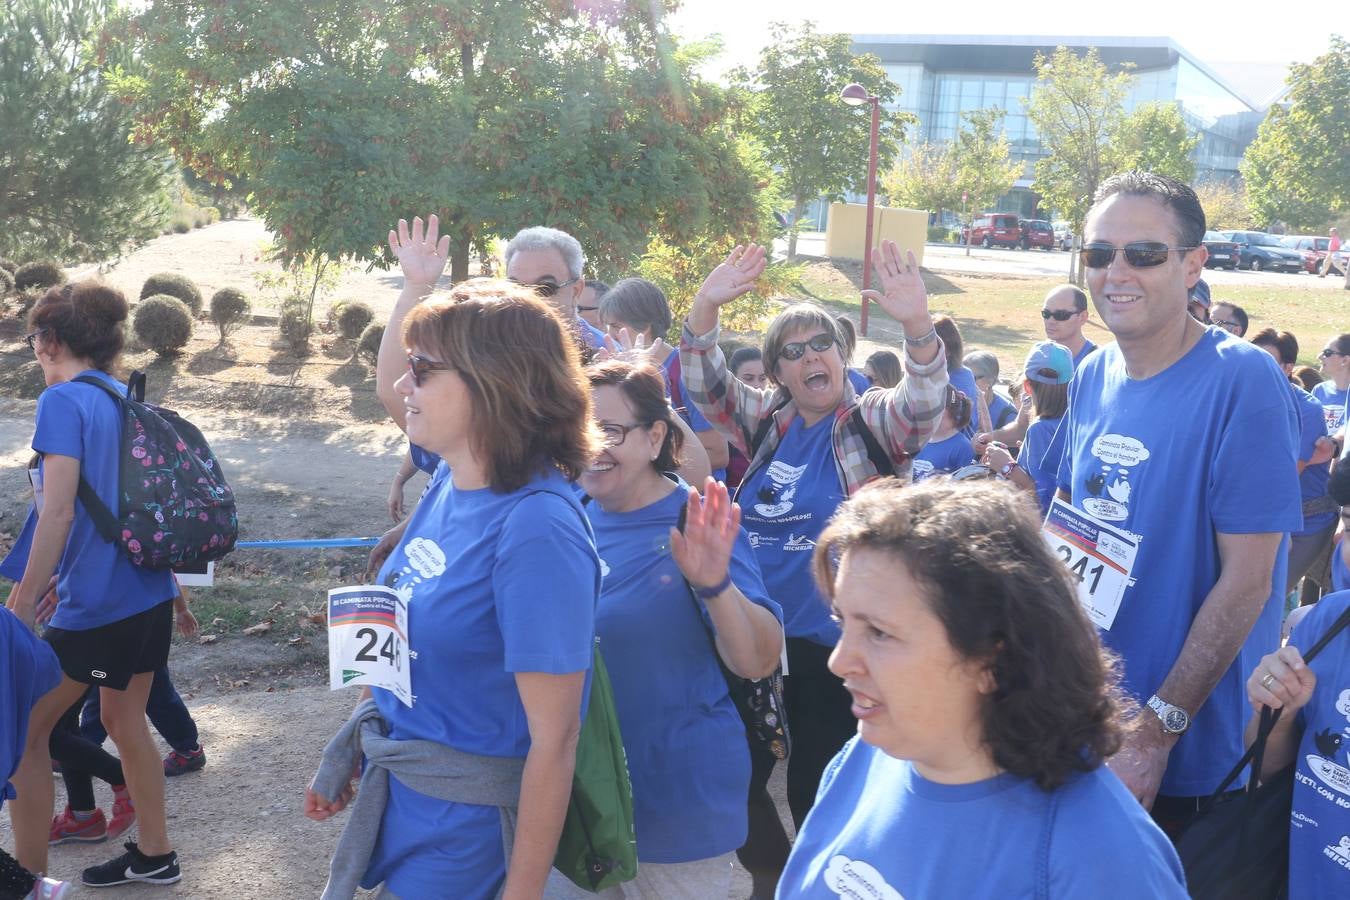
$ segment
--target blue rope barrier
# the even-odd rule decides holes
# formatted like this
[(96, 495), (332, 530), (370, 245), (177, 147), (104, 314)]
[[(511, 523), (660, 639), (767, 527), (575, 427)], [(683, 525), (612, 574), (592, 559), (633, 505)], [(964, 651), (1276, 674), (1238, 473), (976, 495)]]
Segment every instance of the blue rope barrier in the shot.
[(236, 549), (287, 548), (333, 548), (356, 547), (374, 547), (378, 542), (379, 538), (343, 538), (300, 540), (248, 541), (240, 541), (236, 543)]

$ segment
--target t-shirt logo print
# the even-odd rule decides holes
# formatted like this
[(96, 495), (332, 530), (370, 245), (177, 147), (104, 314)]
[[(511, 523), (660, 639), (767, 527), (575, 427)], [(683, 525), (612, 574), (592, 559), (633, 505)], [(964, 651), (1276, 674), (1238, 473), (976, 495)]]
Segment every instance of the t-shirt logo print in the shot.
[(1130, 471), (1151, 457), (1149, 451), (1138, 439), (1116, 434), (1107, 434), (1096, 437), (1090, 452), (1101, 461), (1101, 470), (1089, 476), (1086, 481), (1087, 497), (1083, 500), (1082, 509), (1105, 521), (1125, 521), (1129, 515), (1128, 502), (1134, 487), (1130, 480), (1132, 474), (1138, 481), (1139, 471)]
[(753, 507), (758, 514), (767, 518), (776, 518), (785, 514), (793, 508), (793, 499), (798, 487), (797, 483), (808, 468), (807, 463), (800, 466), (791, 466), (776, 460), (769, 465), (767, 472), (768, 480), (757, 493), (758, 503)]
[(837, 854), (831, 858), (824, 874), (824, 879), (827, 887), (842, 898), (876, 898), (876, 900), (904, 900), (903, 895), (889, 884), (877, 869), (865, 861), (852, 859), (842, 854)]

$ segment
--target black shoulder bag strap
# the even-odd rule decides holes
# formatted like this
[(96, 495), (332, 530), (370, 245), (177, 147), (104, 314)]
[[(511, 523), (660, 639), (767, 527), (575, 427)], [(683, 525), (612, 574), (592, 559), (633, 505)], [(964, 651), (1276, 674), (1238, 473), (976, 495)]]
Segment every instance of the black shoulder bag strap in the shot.
[[(122, 528), (117, 517), (96, 493), (81, 471), (77, 493), (77, 497), (92, 520), (100, 536), (106, 541), (116, 544)], [(124, 399), (118, 391), (97, 377), (81, 375), (76, 377), (74, 381), (92, 385), (107, 393), (118, 405), (120, 414)], [(120, 480), (120, 445), (118, 451), (118, 467)], [(141, 375), (142, 386), (145, 376)], [(130, 396), (130, 386), (127, 395)]]
[(779, 402), (775, 404), (766, 416), (761, 419), (749, 442), (749, 458), (752, 462), (760, 447), (768, 435), (770, 428), (775, 426), (777, 413), (784, 409), (791, 400), (790, 396), (785, 395)]
[(892, 477), (896, 475), (896, 471), (894, 463), (890, 456), (881, 445), (864, 420), (860, 406), (855, 405), (851, 417), (853, 423), (864, 443), (869, 460), (876, 469), (881, 477)]

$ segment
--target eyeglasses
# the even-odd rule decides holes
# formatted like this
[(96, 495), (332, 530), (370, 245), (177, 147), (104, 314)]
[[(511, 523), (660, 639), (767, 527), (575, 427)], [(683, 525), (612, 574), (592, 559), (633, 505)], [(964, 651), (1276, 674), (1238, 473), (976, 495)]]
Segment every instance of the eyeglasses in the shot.
[(408, 370), (415, 386), (422, 387), (423, 379), (430, 373), (436, 371), (446, 371), (452, 369), (450, 365), (428, 359), (424, 356), (409, 354), (407, 358)]
[(640, 423), (629, 425), (615, 423), (601, 422), (598, 426), (604, 438), (606, 447), (616, 447), (623, 444), (628, 433), (634, 430), (648, 427), (648, 424)]
[(35, 346), (37, 338), (48, 330), (45, 328), (40, 328), (22, 338), (30, 350), (35, 350)]
[(1062, 322), (1067, 321), (1081, 311), (1075, 310), (1055, 310), (1041, 309), (1041, 315), (1044, 320), (1054, 319), (1055, 321)]
[(1241, 325), (1236, 321), (1220, 319), (1215, 319), (1211, 318), (1211, 323), (1220, 327), (1237, 335), (1241, 330)]
[(804, 354), (807, 347), (817, 352), (822, 352), (835, 345), (835, 339), (830, 333), (822, 332), (805, 341), (799, 341), (787, 343), (782, 346), (778, 353), (779, 358), (794, 361), (800, 359)]
[(1326, 348), (1319, 353), (1319, 358), (1326, 359), (1335, 356), (1346, 356), (1347, 354), (1336, 351), (1330, 348)]
[(550, 298), (554, 296), (562, 289), (578, 283), (582, 278), (575, 277), (559, 283), (550, 280), (537, 282), (524, 282), (514, 278), (507, 279), (516, 284), (533, 288), (542, 298)]
[(576, 307), (577, 311), (582, 312), (589, 312), (598, 311), (599, 307), (597, 306), (593, 306), (577, 305)]
[(1085, 268), (1098, 269), (1108, 268), (1117, 252), (1123, 251), (1125, 258), (1129, 265), (1135, 268), (1149, 268), (1158, 266), (1166, 262), (1169, 252), (1174, 251), (1185, 252), (1196, 248), (1192, 246), (1171, 247), (1161, 242), (1142, 241), (1129, 243), (1122, 247), (1117, 247), (1104, 243), (1094, 243), (1084, 246), (1080, 252), (1080, 261)]

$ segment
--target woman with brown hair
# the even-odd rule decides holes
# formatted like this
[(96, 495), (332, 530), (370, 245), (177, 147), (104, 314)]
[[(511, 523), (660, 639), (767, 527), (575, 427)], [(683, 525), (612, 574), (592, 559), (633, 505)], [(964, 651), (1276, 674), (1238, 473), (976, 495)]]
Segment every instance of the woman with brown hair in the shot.
[(815, 807), (797, 839), (776, 896), (807, 900), (837, 900), (838, 896), (953, 898), (985, 897), (1185, 898), (1184, 876), (1172, 845), (1103, 761), (1121, 746), (1120, 708), (1112, 665), (1076, 598), (1068, 573), (1045, 541), (1030, 507), (1012, 488), (998, 483), (933, 480), (911, 488), (878, 484), (844, 504), (816, 545), (814, 568), (843, 634), (829, 661), (850, 694), (858, 733), (829, 766)]
[[(591, 659), (599, 564), (573, 485), (601, 445), (577, 348), (553, 311), (529, 287), (478, 279), (421, 303), (405, 319), (406, 372), (394, 386), (404, 405), (407, 438), (442, 459), (402, 536), (377, 577), (407, 602), (411, 705), (382, 688), (373, 688), (354, 716), (378, 716), (388, 739), (429, 760), (453, 759), (465, 777), (444, 796), (432, 796), (410, 787), (394, 772), (383, 809), (357, 808), (335, 853), (327, 896), (350, 896), (356, 881), (395, 897), (539, 897), (548, 877), (569, 799), (584, 690)], [(305, 814), (320, 821), (343, 809), (353, 793), (344, 771), (335, 791), (310, 787)], [(377, 833), (365, 859), (351, 857), (343, 848), (373, 830)], [(494, 779), (499, 788), (490, 801), (477, 792)], [(362, 784), (380, 763), (369, 762)]]

